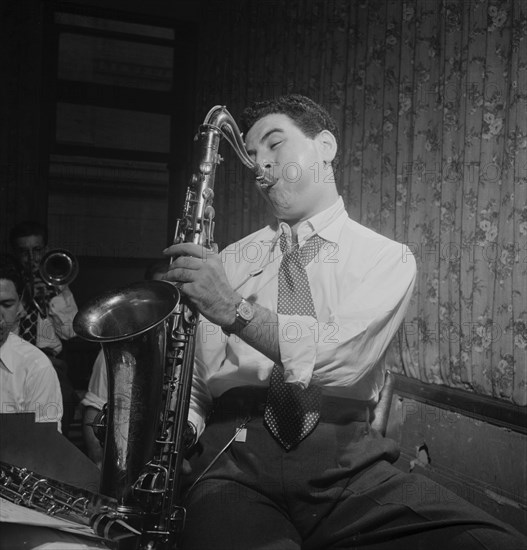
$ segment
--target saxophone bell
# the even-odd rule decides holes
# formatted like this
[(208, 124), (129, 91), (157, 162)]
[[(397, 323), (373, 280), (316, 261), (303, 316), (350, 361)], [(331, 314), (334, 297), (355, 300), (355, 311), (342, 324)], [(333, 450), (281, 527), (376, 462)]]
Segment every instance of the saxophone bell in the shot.
[[(108, 541), (130, 535), (133, 550), (173, 550), (184, 527), (186, 513), (182, 491), (183, 458), (190, 441), (187, 422), (191, 393), (199, 313), (184, 299), (176, 285), (165, 281), (145, 281), (105, 292), (84, 304), (73, 321), (73, 328), (81, 338), (101, 344), (105, 357), (108, 381), (108, 403), (105, 420), (94, 421), (105, 441), (100, 490), (80, 501), (73, 489), (48, 488), (38, 477), (30, 494), (41, 488), (45, 498), (52, 490), (51, 505), (44, 511), (50, 515), (56, 514), (56, 503), (64, 498), (68, 500), (65, 516), (91, 525), (94, 532)], [(217, 250), (213, 237), (215, 220), (213, 206), (215, 170), (222, 160), (218, 151), (221, 138), (225, 138), (244, 165), (252, 170), (259, 186), (266, 190), (278, 183), (269, 170), (254, 162), (247, 152), (238, 125), (224, 106), (215, 106), (209, 112), (199, 130), (200, 159), (186, 194), (182, 215), (176, 222), (174, 244), (187, 242), (201, 245), (210, 250)], [(76, 261), (68, 253), (55, 251), (44, 263), (44, 278), (56, 284), (68, 284), (76, 272)], [(13, 502), (26, 492), (24, 470), (21, 482), (7, 492)], [(0, 488), (13, 476), (0, 465)], [(68, 504), (70, 498), (82, 504), (80, 511)], [(103, 506), (91, 506), (93, 500), (102, 499)], [(29, 501), (25, 505), (35, 508), (35, 502)]]

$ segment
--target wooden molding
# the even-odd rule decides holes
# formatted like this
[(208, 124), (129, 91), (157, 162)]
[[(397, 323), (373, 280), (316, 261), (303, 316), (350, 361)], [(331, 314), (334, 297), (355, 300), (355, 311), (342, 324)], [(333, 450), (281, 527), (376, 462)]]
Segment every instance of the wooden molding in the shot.
[(511, 403), (461, 390), (440, 385), (426, 383), (394, 372), (395, 380), (395, 393), (403, 397), (407, 397), (437, 407), (454, 411), (473, 418), (522, 433), (527, 435), (527, 407), (522, 407)]

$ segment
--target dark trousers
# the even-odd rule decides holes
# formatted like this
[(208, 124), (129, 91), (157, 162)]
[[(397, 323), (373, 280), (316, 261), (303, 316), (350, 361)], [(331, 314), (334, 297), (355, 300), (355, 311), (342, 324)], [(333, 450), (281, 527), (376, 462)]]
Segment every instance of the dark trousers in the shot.
[(423, 476), (403, 473), (391, 464), (399, 457), (396, 443), (372, 430), (367, 419), (356, 420), (347, 416), (322, 420), (314, 431), (296, 448), (286, 453), (265, 428), (260, 410), (243, 410), (243, 405), (237, 414), (221, 408), (214, 413), (191, 461), (194, 478), (205, 468), (217, 451), (225, 445), (249, 411), (253, 419), (248, 423), (245, 442), (235, 441), (186, 497), (187, 519), (181, 543), (182, 550), (294, 550), (362, 549), (369, 550), (464, 549), (526, 550), (527, 538)]

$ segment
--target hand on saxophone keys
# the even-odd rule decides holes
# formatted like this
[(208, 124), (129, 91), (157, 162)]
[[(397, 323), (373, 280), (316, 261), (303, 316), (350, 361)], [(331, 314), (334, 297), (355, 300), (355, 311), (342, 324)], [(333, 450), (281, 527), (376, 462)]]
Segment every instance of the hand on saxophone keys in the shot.
[(236, 307), (242, 297), (233, 290), (227, 278), (220, 255), (200, 245), (189, 243), (180, 244), (172, 245), (163, 251), (164, 254), (173, 258), (164, 279), (177, 284), (180, 291), (197, 309), (200, 313), (210, 321), (221, 326), (229, 326), (234, 322), (236, 315)]

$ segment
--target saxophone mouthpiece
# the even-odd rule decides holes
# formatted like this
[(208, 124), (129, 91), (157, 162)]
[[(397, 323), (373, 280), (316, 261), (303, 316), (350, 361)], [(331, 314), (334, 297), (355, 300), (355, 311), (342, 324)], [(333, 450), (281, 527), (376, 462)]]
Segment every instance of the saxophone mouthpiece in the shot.
[(264, 169), (258, 165), (255, 169), (256, 181), (262, 190), (266, 190), (273, 186), (277, 183), (277, 179), (270, 174), (266, 173)]
[(257, 182), (260, 187), (262, 190), (266, 190), (272, 187), (276, 184), (276, 181), (273, 181), (264, 177), (260, 177), (262, 178), (257, 178)]

